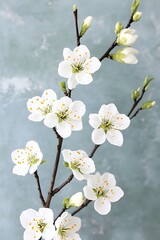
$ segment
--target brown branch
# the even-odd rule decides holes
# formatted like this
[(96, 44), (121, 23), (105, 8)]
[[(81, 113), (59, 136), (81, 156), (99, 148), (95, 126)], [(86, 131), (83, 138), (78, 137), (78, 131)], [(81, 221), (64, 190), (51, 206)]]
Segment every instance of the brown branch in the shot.
[(100, 145), (99, 145), (95, 145), (92, 151), (89, 156), (89, 158), (92, 158), (99, 146), (100, 148)]
[(88, 206), (88, 204), (92, 202), (91, 200), (86, 199), (85, 203), (84, 203), (76, 210), (70, 215), (74, 216), (76, 214), (84, 208)]
[(130, 118), (131, 119), (135, 117), (142, 109), (143, 108), (139, 108)]
[[(118, 45), (117, 42), (117, 36), (116, 38), (108, 49), (99, 59), (101, 61), (102, 61), (106, 58), (110, 58), (109, 53)], [(133, 20), (133, 14), (132, 14), (125, 28), (129, 28), (134, 21)]]
[(48, 194), (46, 202), (45, 207), (49, 208), (51, 201), (52, 197), (52, 193), (56, 178), (58, 168), (60, 157), (61, 149), (62, 147), (63, 139), (57, 132), (55, 128), (54, 129), (54, 130), (57, 136), (58, 142), (57, 147), (57, 151), (56, 158), (53, 170), (52, 177), (50, 185)]
[(78, 10), (77, 9), (73, 12), (75, 21), (76, 34), (77, 42), (77, 46), (81, 45), (80, 44), (80, 38), (78, 24)]
[(43, 206), (45, 206), (45, 202), (42, 192), (40, 183), (39, 176), (37, 170), (36, 172), (35, 170), (34, 175), (36, 179), (37, 184), (39, 193), (39, 196)]
[(57, 193), (64, 187), (73, 179), (74, 175), (72, 173), (67, 179), (66, 181), (62, 183), (59, 187), (55, 188), (52, 192), (52, 196), (53, 196)]

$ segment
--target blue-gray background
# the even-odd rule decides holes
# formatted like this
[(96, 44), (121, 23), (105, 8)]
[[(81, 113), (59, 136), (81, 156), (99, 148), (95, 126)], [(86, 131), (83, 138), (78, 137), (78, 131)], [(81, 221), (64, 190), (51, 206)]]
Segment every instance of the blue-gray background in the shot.
[[(61, 98), (62, 94), (58, 86), (58, 81), (65, 80), (58, 76), (57, 70), (58, 64), (63, 59), (62, 52), (64, 47), (74, 48), (76, 44), (75, 34), (72, 11), (72, 7), (75, 2), (79, 9), (79, 18), (80, 24), (87, 15), (93, 16), (93, 25), (81, 42), (89, 47), (92, 56), (100, 57), (115, 38), (114, 33), (115, 22), (120, 21), (125, 25), (129, 19), (131, 0), (116, 0), (112, 1), (100, 0), (85, 1), (61, 0), (24, 0), (20, 1), (14, 0), (0, 0), (0, 100), (1, 104), (0, 147), (0, 234), (2, 240), (22, 240), (23, 230), (19, 222), (19, 216), (24, 209), (31, 208), (37, 209), (41, 206), (33, 174), (21, 177), (12, 174), (13, 165), (10, 155), (13, 150), (19, 147), (23, 148), (28, 140), (34, 140), (38, 142), (45, 158), (49, 161), (38, 169), (42, 183), (42, 187), (46, 197), (56, 148), (56, 140), (53, 132), (41, 123), (35, 123), (28, 120), (28, 111), (26, 107), (27, 98), (37, 95), (41, 95), (46, 88), (53, 88)], [(113, 203), (111, 212), (106, 216), (100, 216), (94, 210), (92, 205), (78, 214), (82, 219), (82, 227), (80, 233), (82, 239), (139, 240), (156, 240), (160, 239), (160, 156), (160, 129), (159, 92), (160, 88), (159, 77), (160, 42), (160, 17), (159, 12), (160, 4), (159, 0), (144, 0), (141, 5), (140, 9), (143, 13), (143, 19), (138, 23), (133, 25), (139, 36), (137, 43), (133, 46), (140, 51), (138, 58), (140, 62), (136, 65), (125, 65), (108, 60), (103, 61), (101, 69), (95, 74), (93, 83), (87, 86), (78, 86), (73, 94), (73, 99), (82, 99), (87, 106), (87, 112), (84, 118), (84, 131), (74, 132), (70, 138), (65, 140), (64, 147), (74, 150), (83, 149), (89, 153), (93, 147), (90, 137), (92, 130), (88, 123), (88, 114), (97, 112), (102, 104), (114, 102), (121, 113), (127, 113), (131, 106), (130, 92), (141, 84), (145, 75), (150, 74), (154, 76), (155, 80), (146, 95), (146, 100), (153, 99), (158, 103), (154, 109), (142, 112), (132, 122), (131, 127), (124, 132), (124, 144), (122, 148), (115, 147), (106, 142), (96, 153), (94, 159), (97, 165), (97, 170), (101, 172), (109, 171), (115, 175), (117, 180), (117, 185), (121, 186), (125, 193), (125, 197), (117, 203)], [(62, 198), (80, 190), (84, 183), (73, 181), (67, 188), (57, 195), (52, 205), (56, 216), (61, 207), (60, 202)], [(56, 185), (60, 184), (71, 173), (67, 169), (65, 173), (61, 158), (61, 168), (59, 172)]]

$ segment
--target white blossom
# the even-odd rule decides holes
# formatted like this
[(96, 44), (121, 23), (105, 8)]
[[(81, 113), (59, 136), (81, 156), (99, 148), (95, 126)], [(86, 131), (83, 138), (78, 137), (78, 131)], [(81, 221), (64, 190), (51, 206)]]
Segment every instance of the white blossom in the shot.
[(134, 29), (126, 28), (124, 29), (122, 29), (118, 35), (117, 41), (118, 45), (130, 46), (131, 45), (136, 41), (138, 37), (135, 33), (135, 30)]
[(44, 120), (44, 124), (48, 127), (51, 128), (56, 127), (56, 129), (58, 133), (62, 138), (66, 138), (70, 136), (72, 131), (77, 131), (82, 130), (83, 126), (82, 125), (82, 121), (81, 119), (82, 117), (85, 113), (86, 109), (84, 103), (81, 101), (74, 101), (72, 102), (71, 98), (67, 97), (62, 97), (61, 99), (54, 102), (53, 105), (52, 112), (47, 114)]
[(112, 59), (122, 63), (130, 64), (134, 64), (138, 63), (138, 61), (136, 57), (134, 56), (139, 53), (138, 50), (135, 49), (130, 47), (126, 47), (126, 48), (121, 49), (116, 52), (117, 53), (111, 54), (111, 57)]
[(50, 240), (53, 239), (55, 232), (55, 228), (53, 224), (53, 213), (51, 209), (45, 208), (40, 208), (38, 212), (32, 209), (28, 209), (22, 212), (20, 216), (20, 221), (25, 230), (23, 238), (25, 240), (39, 240), (41, 237), (46, 240)]
[(42, 160), (43, 156), (43, 155), (41, 151), (37, 142), (33, 141), (28, 141), (30, 142), (27, 142), (25, 149), (17, 149), (13, 151), (11, 155), (12, 159), (12, 161), (16, 164), (13, 169), (13, 173), (19, 175), (25, 176), (28, 172), (28, 170), (30, 174), (34, 173), (37, 169)]
[(115, 202), (119, 200), (124, 194), (121, 188), (117, 186), (116, 185), (116, 181), (114, 175), (113, 175), (109, 173), (104, 173), (102, 176), (99, 172), (94, 175), (90, 175), (87, 180), (87, 187), (86, 185), (83, 189), (85, 197), (90, 200), (95, 201), (94, 203), (94, 207), (97, 212), (102, 215), (105, 215), (109, 213), (111, 209), (111, 202)]
[(64, 60), (59, 64), (58, 71), (59, 75), (65, 78), (68, 78), (68, 87), (69, 89), (73, 89), (75, 88), (77, 84), (83, 84), (85, 85), (91, 83), (93, 79), (91, 74), (95, 72), (100, 68), (101, 64), (101, 62), (95, 57), (90, 58), (90, 53), (88, 49), (85, 45), (81, 45), (77, 47), (72, 51), (68, 48), (64, 48), (63, 52)]
[(28, 118), (29, 118), (29, 120), (37, 122), (40, 121), (42, 121), (47, 115), (49, 113), (52, 111), (52, 106), (53, 102), (57, 99), (56, 93), (52, 90), (50, 89), (48, 89), (43, 92), (42, 97), (36, 96), (28, 100), (27, 105), (28, 109), (31, 113)]
[(81, 240), (80, 236), (77, 233), (79, 230), (81, 226), (81, 219), (77, 217), (71, 216), (72, 215), (67, 212), (65, 212), (59, 217), (58, 218), (55, 223), (56, 228), (56, 232), (54, 238), (54, 240)]
[(84, 198), (82, 192), (77, 192), (76, 194), (72, 195), (72, 196), (69, 200), (69, 206), (78, 207), (79, 207), (83, 204), (84, 200)]
[(81, 180), (85, 179), (85, 177), (89, 174), (94, 172), (95, 170), (95, 165), (92, 159), (88, 157), (88, 155), (82, 150), (72, 151), (68, 149), (64, 149), (62, 152), (63, 157), (66, 164), (72, 171), (75, 178), (80, 181)]
[(89, 117), (89, 122), (90, 124), (94, 129), (92, 133), (92, 140), (95, 144), (99, 145), (104, 143), (107, 139), (111, 144), (119, 146), (122, 146), (123, 142), (123, 136), (121, 132), (118, 130), (123, 130), (127, 128), (128, 127), (130, 123), (130, 119), (124, 114), (119, 114), (119, 113), (116, 107), (113, 103), (106, 105), (102, 105), (98, 113), (99, 114), (90, 114)]

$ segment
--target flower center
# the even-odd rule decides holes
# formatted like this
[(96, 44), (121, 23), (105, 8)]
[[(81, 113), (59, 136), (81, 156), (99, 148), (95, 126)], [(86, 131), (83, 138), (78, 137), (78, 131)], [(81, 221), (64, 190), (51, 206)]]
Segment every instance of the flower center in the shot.
[(31, 149), (27, 147), (26, 149), (29, 151), (28, 154), (27, 163), (31, 166), (37, 163), (39, 160), (37, 157), (37, 154), (32, 155), (31, 153)]
[(82, 63), (79, 63), (72, 65), (72, 73), (78, 73), (84, 69)]
[(58, 121), (60, 123), (65, 120), (66, 120), (69, 114), (68, 111), (68, 109), (64, 110), (66, 111), (61, 111), (57, 113)]
[(69, 229), (64, 227), (65, 226), (60, 226), (59, 231), (58, 229), (58, 233), (62, 238), (66, 237), (67, 233), (66, 235), (66, 231)]
[(96, 193), (96, 196), (97, 198), (102, 197), (106, 197), (106, 191), (103, 189), (105, 188), (99, 187), (92, 190)]
[(51, 112), (52, 108), (52, 106), (50, 105), (46, 105), (48, 106), (45, 106), (41, 108), (40, 109), (42, 113), (43, 116), (44, 114), (44, 116)]
[(42, 219), (38, 219), (37, 222), (38, 228), (41, 233), (43, 233), (44, 230), (47, 225), (47, 223), (45, 223)]
[(71, 162), (71, 167), (73, 170), (77, 170), (78, 169), (79, 170), (81, 166), (81, 163), (78, 161), (73, 161), (75, 162)]
[(106, 132), (112, 128), (112, 124), (110, 120), (103, 119), (100, 126), (98, 127), (103, 129), (105, 133), (108, 133)]

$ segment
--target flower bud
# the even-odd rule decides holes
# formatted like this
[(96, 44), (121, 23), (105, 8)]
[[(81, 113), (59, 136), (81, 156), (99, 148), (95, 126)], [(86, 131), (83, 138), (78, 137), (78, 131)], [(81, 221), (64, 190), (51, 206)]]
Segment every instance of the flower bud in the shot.
[(140, 95), (140, 86), (138, 89), (133, 91), (131, 96), (133, 100), (136, 100)]
[(142, 0), (133, 0), (132, 7), (131, 5), (131, 10), (132, 14), (134, 14), (139, 6), (141, 1)]
[(72, 207), (79, 207), (83, 204), (84, 200), (84, 198), (82, 192), (79, 192), (75, 194), (69, 199), (69, 206)]
[(140, 20), (142, 15), (142, 12), (138, 12), (138, 11), (134, 13), (133, 17), (133, 21), (136, 22)]
[(123, 29), (123, 25), (119, 22), (117, 22), (115, 26), (115, 33), (118, 34), (119, 34), (122, 29)]
[(143, 109), (141, 110), (148, 109), (149, 109), (153, 107), (154, 105), (155, 107), (156, 102), (151, 100), (149, 101), (148, 101), (142, 104), (141, 108)]
[(74, 13), (77, 9), (77, 7), (74, 3), (73, 7), (73, 11)]
[(151, 76), (146, 76), (144, 80), (143, 86), (145, 91), (147, 91), (148, 88), (150, 83), (154, 78), (150, 77)]
[(60, 87), (64, 94), (65, 93), (67, 92), (66, 86), (66, 83), (64, 82), (59, 82)]
[(115, 53), (110, 55), (111, 59), (115, 60), (122, 63), (131, 64), (136, 64), (138, 61), (136, 57), (134, 56), (139, 53), (138, 52), (136, 49), (129, 47), (125, 47), (127, 48), (120, 49)]
[(132, 45), (136, 41), (138, 37), (135, 33), (135, 30), (134, 29), (126, 28), (124, 29), (122, 29), (118, 35), (117, 40), (117, 44), (120, 45), (128, 46)]
[(91, 25), (92, 19), (93, 19), (92, 16), (89, 16), (83, 21), (80, 32), (80, 37), (82, 37)]

